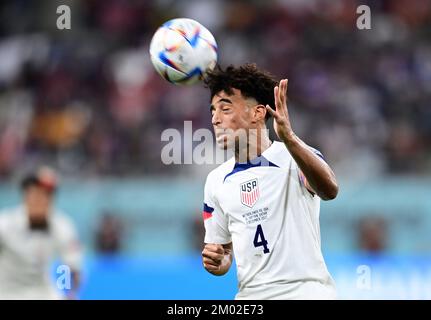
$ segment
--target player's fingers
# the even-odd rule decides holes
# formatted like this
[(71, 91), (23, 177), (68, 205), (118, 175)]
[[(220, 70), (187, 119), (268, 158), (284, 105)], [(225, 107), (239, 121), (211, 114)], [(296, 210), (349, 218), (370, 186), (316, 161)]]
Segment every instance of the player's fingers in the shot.
[(219, 266), (221, 263), (221, 261), (215, 261), (206, 257), (203, 257), (203, 260), (202, 260), (205, 266), (206, 265)]
[(223, 256), (224, 254), (224, 249), (222, 246), (218, 247), (218, 245), (206, 245), (203, 250), (202, 254), (205, 255), (218, 255)]
[(220, 266), (215, 266), (207, 264), (204, 264), (204, 268), (209, 271), (218, 271), (220, 270)]
[(221, 262), (223, 259), (224, 258), (223, 255), (218, 254), (210, 252), (207, 252), (202, 254), (202, 256), (205, 258), (210, 259), (217, 262)]
[(272, 109), (269, 105), (267, 105), (265, 106), (268, 113), (275, 118), (277, 118), (277, 116), (276, 111)]
[(285, 81), (283, 78), (280, 82), (280, 86), (279, 91), (280, 100), (281, 104), (282, 104), (284, 100), (285, 88)]
[(277, 111), (283, 111), (285, 107), (284, 102), (284, 81), (282, 80), (279, 85), (278, 88), (277, 93), (278, 91), (278, 103), (279, 109), (278, 107)]
[(274, 88), (274, 97), (276, 111), (277, 110), (281, 109), (280, 108), (279, 91), (279, 87), (277, 86), (276, 86)]
[(224, 249), (222, 245), (218, 244), (208, 244), (204, 247), (209, 251), (214, 252), (222, 254), (224, 254)]
[(223, 255), (218, 253), (212, 252), (205, 250), (204, 250), (202, 254), (203, 257), (206, 258), (211, 259), (215, 261), (221, 262), (223, 258)]
[(280, 102), (279, 100), (280, 106), (278, 110), (277, 108), (278, 113), (279, 111), (281, 115), (286, 116), (287, 114), (287, 100), (286, 95), (287, 85), (287, 81), (288, 80), (284, 79), (280, 81), (279, 96), (280, 94)]
[(284, 79), (283, 82), (283, 88), (281, 92), (282, 100), (283, 101), (281, 101), (284, 108), (282, 109), (286, 109), (287, 103), (287, 97), (288, 83), (288, 79)]
[(278, 97), (280, 108), (281, 109), (283, 105), (283, 101), (284, 85), (284, 79), (282, 79), (279, 84), (278, 95)]
[(221, 261), (217, 260), (215, 260), (211, 258), (204, 256), (203, 255), (202, 260), (205, 263), (216, 265), (218, 265), (222, 262)]

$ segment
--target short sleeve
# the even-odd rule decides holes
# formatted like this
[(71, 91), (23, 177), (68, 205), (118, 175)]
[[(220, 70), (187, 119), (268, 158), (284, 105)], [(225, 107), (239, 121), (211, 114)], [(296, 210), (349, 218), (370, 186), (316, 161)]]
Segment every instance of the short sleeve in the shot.
[(223, 211), (214, 195), (212, 190), (214, 186), (212, 181), (209, 175), (205, 183), (204, 194), (203, 216), (205, 228), (205, 236), (204, 243), (226, 244), (231, 242), (231, 235), (228, 229), (228, 217)]

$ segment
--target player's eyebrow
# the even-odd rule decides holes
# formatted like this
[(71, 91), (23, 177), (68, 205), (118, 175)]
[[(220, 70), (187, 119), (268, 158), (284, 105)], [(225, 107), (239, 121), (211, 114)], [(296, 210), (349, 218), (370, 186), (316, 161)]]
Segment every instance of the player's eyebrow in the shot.
[[(223, 102), (227, 103), (232, 104), (232, 101), (230, 99), (224, 98), (222, 98), (217, 101), (218, 103)], [(214, 111), (215, 109), (215, 107), (212, 103), (210, 106), (210, 112)]]
[(221, 98), (218, 102), (220, 103), (221, 102), (225, 102), (231, 104), (232, 104), (232, 101), (229, 99), (225, 98)]

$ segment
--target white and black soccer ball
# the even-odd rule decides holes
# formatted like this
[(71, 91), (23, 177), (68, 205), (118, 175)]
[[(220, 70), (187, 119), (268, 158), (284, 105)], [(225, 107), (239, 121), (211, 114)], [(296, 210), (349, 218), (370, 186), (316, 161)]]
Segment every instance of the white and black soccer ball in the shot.
[(198, 22), (194, 20), (186, 18), (177, 18), (166, 22), (156, 31), (152, 38), (150, 45), (150, 54), (152, 63), (158, 73), (165, 79), (171, 83), (185, 85), (193, 84), (201, 80), (204, 73), (209, 69), (213, 69), (217, 62), (217, 45), (214, 37), (208, 29)]

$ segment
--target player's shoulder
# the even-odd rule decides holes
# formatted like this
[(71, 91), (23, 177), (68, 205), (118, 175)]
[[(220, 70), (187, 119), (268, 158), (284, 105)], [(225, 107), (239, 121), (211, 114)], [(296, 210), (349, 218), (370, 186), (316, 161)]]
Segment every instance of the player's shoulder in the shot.
[(70, 216), (63, 211), (58, 209), (54, 209), (53, 213), (51, 217), (51, 221), (55, 226), (56, 227), (60, 229), (67, 228), (72, 228), (73, 226), (73, 222)]
[(223, 183), (223, 179), (228, 173), (232, 171), (232, 169), (235, 165), (235, 159), (236, 158), (232, 157), (208, 173), (206, 181), (207, 185), (209, 183), (214, 184), (219, 183)]
[(20, 207), (8, 207), (0, 209), (0, 220), (3, 221), (9, 220), (14, 218), (18, 216), (22, 213), (23, 208), (19, 206)]
[(270, 148), (265, 151), (263, 155), (270, 161), (274, 163), (276, 165), (280, 167), (283, 167), (290, 164), (290, 163), (293, 159), (289, 151), (284, 143), (279, 141), (273, 141), (273, 142)]
[(286, 154), (290, 154), (286, 146), (283, 142), (279, 141), (273, 141), (272, 145), (269, 150), (273, 152), (271, 153), (275, 155)]
[[(290, 152), (283, 142), (278, 141), (274, 141), (273, 144), (273, 148), (271, 149), (270, 158), (274, 159), (274, 161), (290, 161), (290, 160), (294, 161), (292, 156)], [(308, 148), (317, 155), (321, 158), (324, 159), (324, 158), (321, 152), (317, 149), (311, 146), (307, 145)]]
[(23, 208), (21, 207), (7, 207), (9, 208), (4, 208), (0, 209), (0, 228), (3, 230), (10, 230), (8, 231), (14, 230), (20, 225), (22, 225), (25, 221), (24, 217)]

